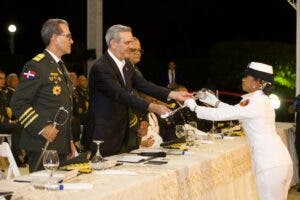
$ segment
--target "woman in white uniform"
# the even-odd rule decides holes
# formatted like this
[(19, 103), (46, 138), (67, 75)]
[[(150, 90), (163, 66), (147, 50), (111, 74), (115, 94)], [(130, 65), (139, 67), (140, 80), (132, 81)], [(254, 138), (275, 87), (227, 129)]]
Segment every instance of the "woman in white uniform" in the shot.
[(275, 121), (275, 113), (272, 107), (268, 96), (273, 83), (273, 70), (272, 66), (261, 63), (251, 62), (245, 71), (245, 76), (242, 80), (242, 89), (249, 94), (242, 96), (241, 102), (236, 105), (231, 105), (221, 102), (212, 93), (205, 92), (205, 98), (199, 98), (199, 100), (214, 107), (208, 107), (198, 106), (193, 98), (185, 101), (185, 105), (189, 107), (191, 110), (196, 112), (198, 118), (210, 120), (240, 120), (242, 126), (247, 136), (252, 156), (253, 168), (255, 174), (257, 191), (260, 200), (282, 200), (287, 199), (288, 192), (293, 173), (292, 168), (292, 161), (289, 153), (287, 149), (276, 132)]

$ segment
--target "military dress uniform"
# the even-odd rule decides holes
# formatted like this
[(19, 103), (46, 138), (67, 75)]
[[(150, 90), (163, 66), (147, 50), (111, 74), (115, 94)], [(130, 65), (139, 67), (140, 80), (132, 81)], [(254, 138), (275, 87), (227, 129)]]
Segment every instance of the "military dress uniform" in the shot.
[[(74, 141), (79, 141), (80, 139), (80, 142), (86, 150), (87, 144), (86, 140), (87, 134), (86, 136), (87, 122), (88, 100), (88, 91), (86, 88), (82, 88), (77, 86), (73, 93), (73, 106), (74, 104), (73, 111), (74, 117), (77, 119), (73, 120), (77, 122), (77, 125), (72, 125), (72, 127), (77, 126), (74, 128), (78, 129), (79, 127), (79, 134), (77, 134), (76, 139), (74, 137)], [(81, 128), (82, 125), (82, 130)]]
[(3, 133), (11, 133), (11, 131), (9, 127), (10, 126), (9, 122), (10, 118), (9, 119), (8, 104), (6, 95), (6, 91), (1, 89), (0, 90), (0, 113), (1, 117), (0, 124), (0, 132)]
[[(24, 149), (28, 152), (32, 152), (36, 153), (41, 152), (42, 148), (46, 142), (46, 139), (41, 135), (43, 128), (47, 126), (47, 124), (52, 123), (59, 107), (63, 106), (69, 113), (65, 124), (56, 127), (59, 131), (54, 141), (49, 144), (48, 149), (56, 149), (61, 156), (70, 153), (70, 140), (72, 140), (70, 118), (72, 114), (72, 85), (64, 66), (60, 66), (46, 49), (43, 53), (39, 54), (25, 64), (20, 77), (20, 84), (12, 97), (11, 104), (14, 113), (23, 127), (20, 144), (20, 147)], [(29, 157), (29, 164), (34, 164), (34, 161), (31, 162)]]
[[(89, 102), (88, 104), (89, 100), (88, 90), (84, 88), (78, 87), (77, 86), (76, 91), (78, 98), (77, 107), (76, 112), (80, 119), (80, 123), (82, 124), (86, 124), (87, 110), (88, 112)], [(75, 108), (74, 109), (75, 111)]]
[[(194, 109), (198, 118), (218, 121), (239, 119), (248, 139), (248, 141), (250, 148), (256, 180), (256, 183), (260, 199), (284, 199), (285, 192), (278, 190), (275, 194), (271, 193), (264, 186), (275, 182), (289, 186), (292, 176), (292, 161), (289, 153), (282, 141), (280, 137), (276, 132), (275, 119), (275, 113), (272, 107), (268, 96), (264, 94), (262, 90), (258, 90), (256, 91), (242, 96), (242, 100), (238, 105), (233, 106), (220, 102), (218, 108), (211, 108), (198, 106)], [(282, 180), (282, 177), (289, 177), (285, 180)], [(287, 190), (290, 188), (284, 188)]]

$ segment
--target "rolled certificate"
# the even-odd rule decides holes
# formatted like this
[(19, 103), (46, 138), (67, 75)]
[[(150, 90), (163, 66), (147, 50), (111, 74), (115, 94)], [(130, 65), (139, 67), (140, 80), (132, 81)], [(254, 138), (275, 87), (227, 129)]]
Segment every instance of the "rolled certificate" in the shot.
[(165, 114), (160, 116), (160, 117), (164, 119), (165, 118), (169, 117), (173, 115), (180, 110), (186, 107), (184, 104), (183, 106), (179, 107), (178, 108), (171, 111)]
[(34, 184), (34, 188), (38, 189), (55, 190), (83, 190), (92, 189), (93, 187), (93, 185), (89, 183), (66, 183), (62, 184)]

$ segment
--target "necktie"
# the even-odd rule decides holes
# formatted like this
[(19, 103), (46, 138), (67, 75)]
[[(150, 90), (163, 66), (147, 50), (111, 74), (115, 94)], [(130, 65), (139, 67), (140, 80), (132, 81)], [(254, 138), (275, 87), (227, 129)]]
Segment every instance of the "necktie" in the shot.
[(60, 70), (61, 70), (65, 77), (66, 80), (68, 76), (68, 73), (66, 67), (63, 62), (63, 61), (60, 60), (58, 63), (59, 67), (60, 65)]
[(126, 66), (124, 66), (122, 70), (123, 74), (123, 76), (125, 87), (126, 85), (126, 78), (127, 70), (128, 70)]

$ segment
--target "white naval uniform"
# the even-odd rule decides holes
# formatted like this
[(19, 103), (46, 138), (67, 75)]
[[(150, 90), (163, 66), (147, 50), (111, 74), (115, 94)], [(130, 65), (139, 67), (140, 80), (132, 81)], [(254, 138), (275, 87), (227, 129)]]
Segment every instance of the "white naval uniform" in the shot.
[[(239, 120), (247, 136), (252, 156), (252, 160), (256, 179), (256, 183), (260, 199), (268, 199), (273, 200), (280, 199), (285, 199), (288, 191), (292, 176), (292, 161), (289, 153), (278, 134), (276, 133), (275, 120), (275, 112), (271, 105), (269, 98), (260, 90), (242, 96), (242, 101), (238, 104), (233, 106), (220, 102), (218, 108), (210, 108), (201, 106), (197, 106), (195, 110), (198, 118), (217, 121), (230, 120)], [(280, 176), (275, 178), (275, 173)], [(273, 170), (274, 176), (270, 175)], [(264, 176), (265, 172), (270, 173)], [(276, 184), (270, 184), (271, 182)]]

